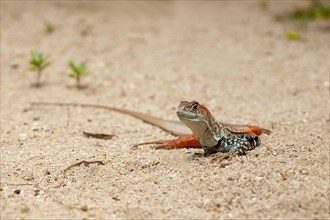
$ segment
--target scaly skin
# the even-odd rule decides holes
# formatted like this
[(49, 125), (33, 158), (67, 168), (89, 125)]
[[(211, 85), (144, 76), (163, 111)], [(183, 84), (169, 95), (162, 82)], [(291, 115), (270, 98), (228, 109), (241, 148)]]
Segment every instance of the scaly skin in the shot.
[(244, 125), (238, 125), (223, 123), (216, 120), (205, 106), (201, 105), (197, 101), (188, 102), (183, 100), (178, 107), (177, 114), (178, 118), (188, 127), (189, 127), (198, 140), (205, 152), (205, 156), (219, 152), (226, 152), (238, 154), (244, 154), (247, 150), (251, 150), (260, 145), (260, 140), (258, 136), (263, 133), (271, 134), (270, 131), (256, 126)]
[[(182, 101), (179, 106), (177, 112), (178, 117), (183, 123), (161, 119), (145, 114), (125, 109), (108, 106), (91, 104), (71, 103), (67, 103), (55, 102), (51, 103), (47, 102), (35, 102), (30, 104), (35, 105), (62, 106), (90, 107), (93, 108), (101, 108), (129, 115), (140, 119), (147, 123), (154, 125), (179, 137), (172, 140), (165, 140), (148, 142), (135, 145), (136, 146), (147, 144), (156, 144), (156, 149), (192, 148), (203, 148), (205, 152), (205, 156), (219, 152), (226, 152), (238, 154), (243, 154), (248, 150), (250, 150), (261, 144), (258, 136), (264, 133), (269, 135), (271, 131), (256, 126), (246, 125), (238, 125), (225, 123), (217, 121), (214, 118), (206, 107), (194, 101), (190, 102)], [(191, 135), (190, 129), (193, 133)]]

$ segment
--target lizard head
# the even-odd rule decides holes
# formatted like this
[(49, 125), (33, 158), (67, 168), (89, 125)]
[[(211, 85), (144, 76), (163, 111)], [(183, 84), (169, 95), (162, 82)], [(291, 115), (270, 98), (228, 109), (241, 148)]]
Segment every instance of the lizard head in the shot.
[(177, 116), (185, 125), (191, 129), (193, 133), (197, 136), (202, 145), (207, 146), (215, 146), (217, 142), (214, 137), (215, 133), (214, 125), (217, 123), (207, 108), (195, 101), (187, 102), (189, 101), (182, 101), (179, 105), (177, 111)]
[(208, 121), (208, 120), (211, 115), (208, 109), (204, 106), (200, 104), (196, 101), (190, 101), (192, 102), (186, 101), (182, 101), (179, 105), (178, 107), (177, 114), (181, 121), (182, 118), (185, 122), (187, 120), (196, 122), (201, 121), (203, 122)]

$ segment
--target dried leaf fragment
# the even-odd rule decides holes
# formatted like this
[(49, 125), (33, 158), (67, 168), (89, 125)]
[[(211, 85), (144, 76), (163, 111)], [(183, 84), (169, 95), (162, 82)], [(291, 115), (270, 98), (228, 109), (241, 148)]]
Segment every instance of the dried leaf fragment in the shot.
[(117, 135), (112, 134), (98, 133), (94, 133), (83, 131), (84, 136), (88, 137), (88, 138), (90, 137), (100, 139), (109, 140), (113, 138), (113, 137)]

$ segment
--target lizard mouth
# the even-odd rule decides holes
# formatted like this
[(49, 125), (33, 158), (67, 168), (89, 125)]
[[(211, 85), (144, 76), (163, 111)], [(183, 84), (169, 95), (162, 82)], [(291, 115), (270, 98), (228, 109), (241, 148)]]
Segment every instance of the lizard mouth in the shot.
[(199, 116), (195, 114), (191, 114), (190, 112), (180, 111), (181, 110), (177, 111), (177, 116), (181, 119), (185, 119), (194, 120), (199, 119)]

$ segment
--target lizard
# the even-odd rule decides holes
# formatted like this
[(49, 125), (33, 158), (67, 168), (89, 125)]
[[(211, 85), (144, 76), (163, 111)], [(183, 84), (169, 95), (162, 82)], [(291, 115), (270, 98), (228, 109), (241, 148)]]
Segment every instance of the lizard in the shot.
[(147, 142), (135, 145), (136, 146), (148, 144), (156, 144), (156, 149), (196, 148), (203, 148), (205, 157), (218, 152), (242, 155), (246, 153), (246, 151), (251, 150), (260, 145), (261, 142), (258, 136), (262, 134), (271, 134), (270, 130), (251, 125), (242, 125), (226, 123), (216, 120), (207, 108), (196, 101), (182, 101), (179, 105), (177, 111), (177, 115), (181, 122), (162, 119), (138, 112), (130, 110), (101, 105), (73, 103), (67, 103), (33, 102), (32, 105), (46, 105), (69, 106), (74, 106), (100, 108), (114, 111), (135, 117), (142, 120), (147, 123), (154, 125), (179, 137), (172, 140), (164, 140)]

